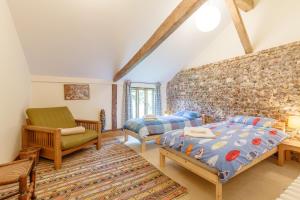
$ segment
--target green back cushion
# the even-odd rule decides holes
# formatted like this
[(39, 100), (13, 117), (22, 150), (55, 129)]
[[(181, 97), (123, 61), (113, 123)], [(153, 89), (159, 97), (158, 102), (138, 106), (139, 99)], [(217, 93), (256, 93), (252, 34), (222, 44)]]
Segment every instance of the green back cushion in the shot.
[(47, 127), (54, 128), (71, 128), (76, 126), (76, 124), (75, 120), (70, 111), (67, 107), (54, 107), (52, 108), (31, 108), (26, 111), (28, 117), (32, 125)]

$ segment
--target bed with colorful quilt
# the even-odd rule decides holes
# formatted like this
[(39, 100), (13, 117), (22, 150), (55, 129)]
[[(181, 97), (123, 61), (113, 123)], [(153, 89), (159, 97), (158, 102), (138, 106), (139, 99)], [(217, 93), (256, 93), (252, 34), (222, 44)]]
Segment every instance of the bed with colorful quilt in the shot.
[(236, 116), (227, 121), (216, 123), (206, 124), (201, 127), (208, 128), (215, 136), (214, 138), (192, 137), (186, 134), (182, 129), (167, 132), (161, 136), (160, 143), (163, 145), (160, 149), (160, 163), (163, 168), (165, 164), (165, 157), (170, 158), (186, 168), (216, 185), (216, 200), (222, 200), (222, 184), (226, 183), (231, 178), (242, 172), (277, 152), (277, 146), (289, 136), (284, 132), (285, 124), (269, 118), (245, 116)]
[(157, 116), (148, 118), (144, 117), (145, 118), (134, 119), (128, 120), (125, 124), (123, 128), (125, 136), (125, 141), (129, 140), (128, 139), (128, 135), (135, 137), (141, 141), (141, 152), (145, 151), (145, 142), (151, 140), (159, 140), (161, 134), (173, 130), (182, 129), (185, 127), (191, 127), (202, 126), (203, 122), (207, 117), (201, 116), (196, 112), (190, 111), (181, 111), (169, 116)]

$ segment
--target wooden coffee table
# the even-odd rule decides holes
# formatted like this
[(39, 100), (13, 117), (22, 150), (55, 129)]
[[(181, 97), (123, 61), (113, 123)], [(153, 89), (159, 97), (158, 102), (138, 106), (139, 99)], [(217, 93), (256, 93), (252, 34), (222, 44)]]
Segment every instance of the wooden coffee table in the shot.
[[(5, 185), (13, 184), (15, 183), (19, 183), (19, 191), (14, 193), (10, 193), (9, 195), (4, 197), (5, 198), (13, 197), (14, 196), (18, 195), (19, 200), (22, 200), (35, 199), (35, 185), (36, 177), (34, 160), (32, 159), (26, 159), (24, 160), (20, 160), (0, 165), (0, 186)], [(30, 177), (29, 182), (29, 186), (27, 181), (28, 177)]]

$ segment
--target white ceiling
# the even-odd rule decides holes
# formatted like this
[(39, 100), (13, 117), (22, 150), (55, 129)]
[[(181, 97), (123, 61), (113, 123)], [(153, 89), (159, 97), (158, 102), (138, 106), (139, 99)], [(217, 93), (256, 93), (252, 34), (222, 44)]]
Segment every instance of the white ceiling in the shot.
[[(32, 75), (63, 76), (93, 78), (112, 80), (115, 71), (124, 65), (152, 34), (161, 23), (181, 1), (178, 0), (64, 0), (7, 0), (31, 71)], [(216, 36), (230, 21), (225, 5), (223, 0), (212, 0), (208, 2), (219, 7), (222, 13), (222, 22), (217, 29), (209, 33), (202, 33), (195, 28), (193, 15), (147, 58), (124, 78), (136, 81), (152, 82), (157, 81), (165, 82), (197, 56)]]

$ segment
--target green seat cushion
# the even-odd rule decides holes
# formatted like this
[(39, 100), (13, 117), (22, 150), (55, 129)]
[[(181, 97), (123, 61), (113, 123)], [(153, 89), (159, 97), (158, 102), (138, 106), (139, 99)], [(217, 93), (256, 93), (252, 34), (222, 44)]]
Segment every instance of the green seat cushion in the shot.
[(92, 140), (97, 138), (98, 137), (98, 133), (95, 131), (86, 129), (85, 133), (76, 134), (72, 135), (65, 136), (61, 136), (62, 150), (64, 150), (79, 146)]
[(70, 111), (67, 107), (54, 107), (52, 108), (30, 108), (26, 110), (27, 115), (32, 125), (45, 127), (54, 128), (72, 128), (76, 126), (76, 124), (75, 120)]

